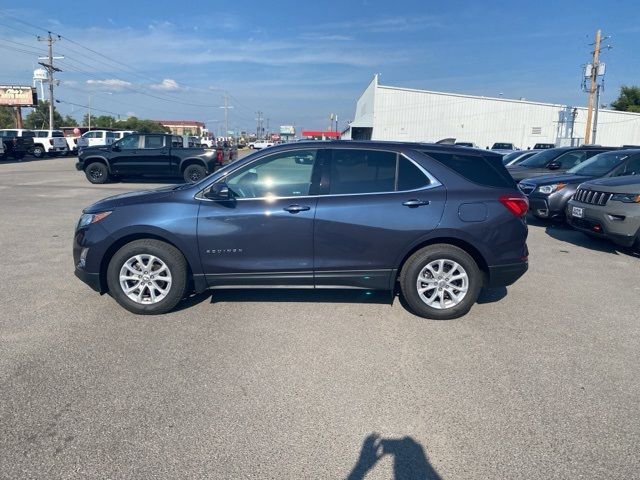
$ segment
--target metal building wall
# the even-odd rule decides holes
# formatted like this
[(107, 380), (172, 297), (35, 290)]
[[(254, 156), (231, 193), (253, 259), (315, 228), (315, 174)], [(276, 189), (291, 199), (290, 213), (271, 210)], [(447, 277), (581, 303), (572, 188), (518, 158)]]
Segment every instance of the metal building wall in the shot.
[[(373, 105), (373, 140), (420, 141), (435, 141), (452, 136), (459, 141), (470, 141), (482, 148), (489, 147), (495, 142), (510, 142), (521, 148), (531, 147), (538, 142), (569, 144), (572, 118), (572, 107), (558, 104), (549, 104), (507, 99), (482, 97), (390, 87), (378, 85), (376, 76), (359, 101), (353, 125), (365, 125), (371, 122), (371, 112), (368, 107)], [(640, 144), (640, 114), (607, 110), (600, 110), (597, 143), (609, 145)], [(586, 119), (586, 109), (579, 107), (572, 136), (583, 139)]]

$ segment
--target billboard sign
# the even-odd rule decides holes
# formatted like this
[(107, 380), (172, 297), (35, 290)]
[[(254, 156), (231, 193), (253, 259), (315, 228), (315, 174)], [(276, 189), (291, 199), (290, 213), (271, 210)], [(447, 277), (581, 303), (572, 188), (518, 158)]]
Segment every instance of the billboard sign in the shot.
[(295, 134), (295, 127), (291, 125), (284, 125), (280, 126), (280, 135), (290, 136), (294, 136)]
[(0, 85), (0, 105), (7, 106), (19, 106), (24, 107), (37, 105), (37, 96), (36, 89), (30, 86)]

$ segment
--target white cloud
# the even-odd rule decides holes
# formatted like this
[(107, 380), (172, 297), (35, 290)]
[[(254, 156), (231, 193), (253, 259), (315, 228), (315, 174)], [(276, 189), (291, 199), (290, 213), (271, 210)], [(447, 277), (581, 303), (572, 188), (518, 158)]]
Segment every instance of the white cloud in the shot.
[(87, 85), (100, 88), (106, 89), (123, 90), (134, 85), (130, 82), (119, 79), (115, 79), (95, 80), (91, 79), (86, 81)]
[(174, 91), (179, 90), (182, 88), (175, 80), (171, 79), (165, 78), (158, 84), (154, 84), (150, 85), (150, 88), (157, 90), (170, 91)]

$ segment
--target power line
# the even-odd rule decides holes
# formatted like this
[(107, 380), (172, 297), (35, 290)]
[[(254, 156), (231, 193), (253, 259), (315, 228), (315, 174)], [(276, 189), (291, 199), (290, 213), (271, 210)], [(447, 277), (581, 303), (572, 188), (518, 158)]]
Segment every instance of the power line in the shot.
[[(55, 103), (62, 103), (72, 105), (77, 107), (89, 109), (90, 107), (87, 105), (83, 105), (58, 99)], [(108, 113), (112, 115), (121, 116), (127, 116), (120, 113), (104, 110), (91, 107), (92, 110), (97, 111), (104, 113)]]
[(48, 71), (49, 95), (49, 128), (54, 128), (54, 72), (60, 72), (61, 70), (53, 65), (54, 59), (61, 59), (65, 57), (54, 57), (53, 52), (53, 46), (54, 42), (60, 40), (61, 36), (54, 37), (50, 31), (46, 37), (37, 37), (38, 41), (46, 41), (48, 46), (48, 57), (37, 57), (40, 59), (48, 59), (49, 63), (37, 62), (41, 65)]

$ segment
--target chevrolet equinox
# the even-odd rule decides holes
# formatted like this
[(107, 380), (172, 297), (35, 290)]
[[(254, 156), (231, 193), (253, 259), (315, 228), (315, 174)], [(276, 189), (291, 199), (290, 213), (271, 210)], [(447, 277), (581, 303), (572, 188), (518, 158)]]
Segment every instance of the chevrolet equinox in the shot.
[(171, 311), (186, 295), (219, 288), (348, 288), (400, 291), (407, 306), (418, 316), (445, 320), (465, 315), (477, 300), (481, 287), (509, 286), (526, 272), (528, 264), (526, 213), (529, 205), (495, 153), (446, 145), (353, 141), (288, 143), (262, 150), (226, 166), (196, 183), (118, 195), (100, 201), (85, 209), (76, 226), (73, 251), (76, 275), (99, 293), (107, 292), (123, 307), (136, 314), (157, 314)]

